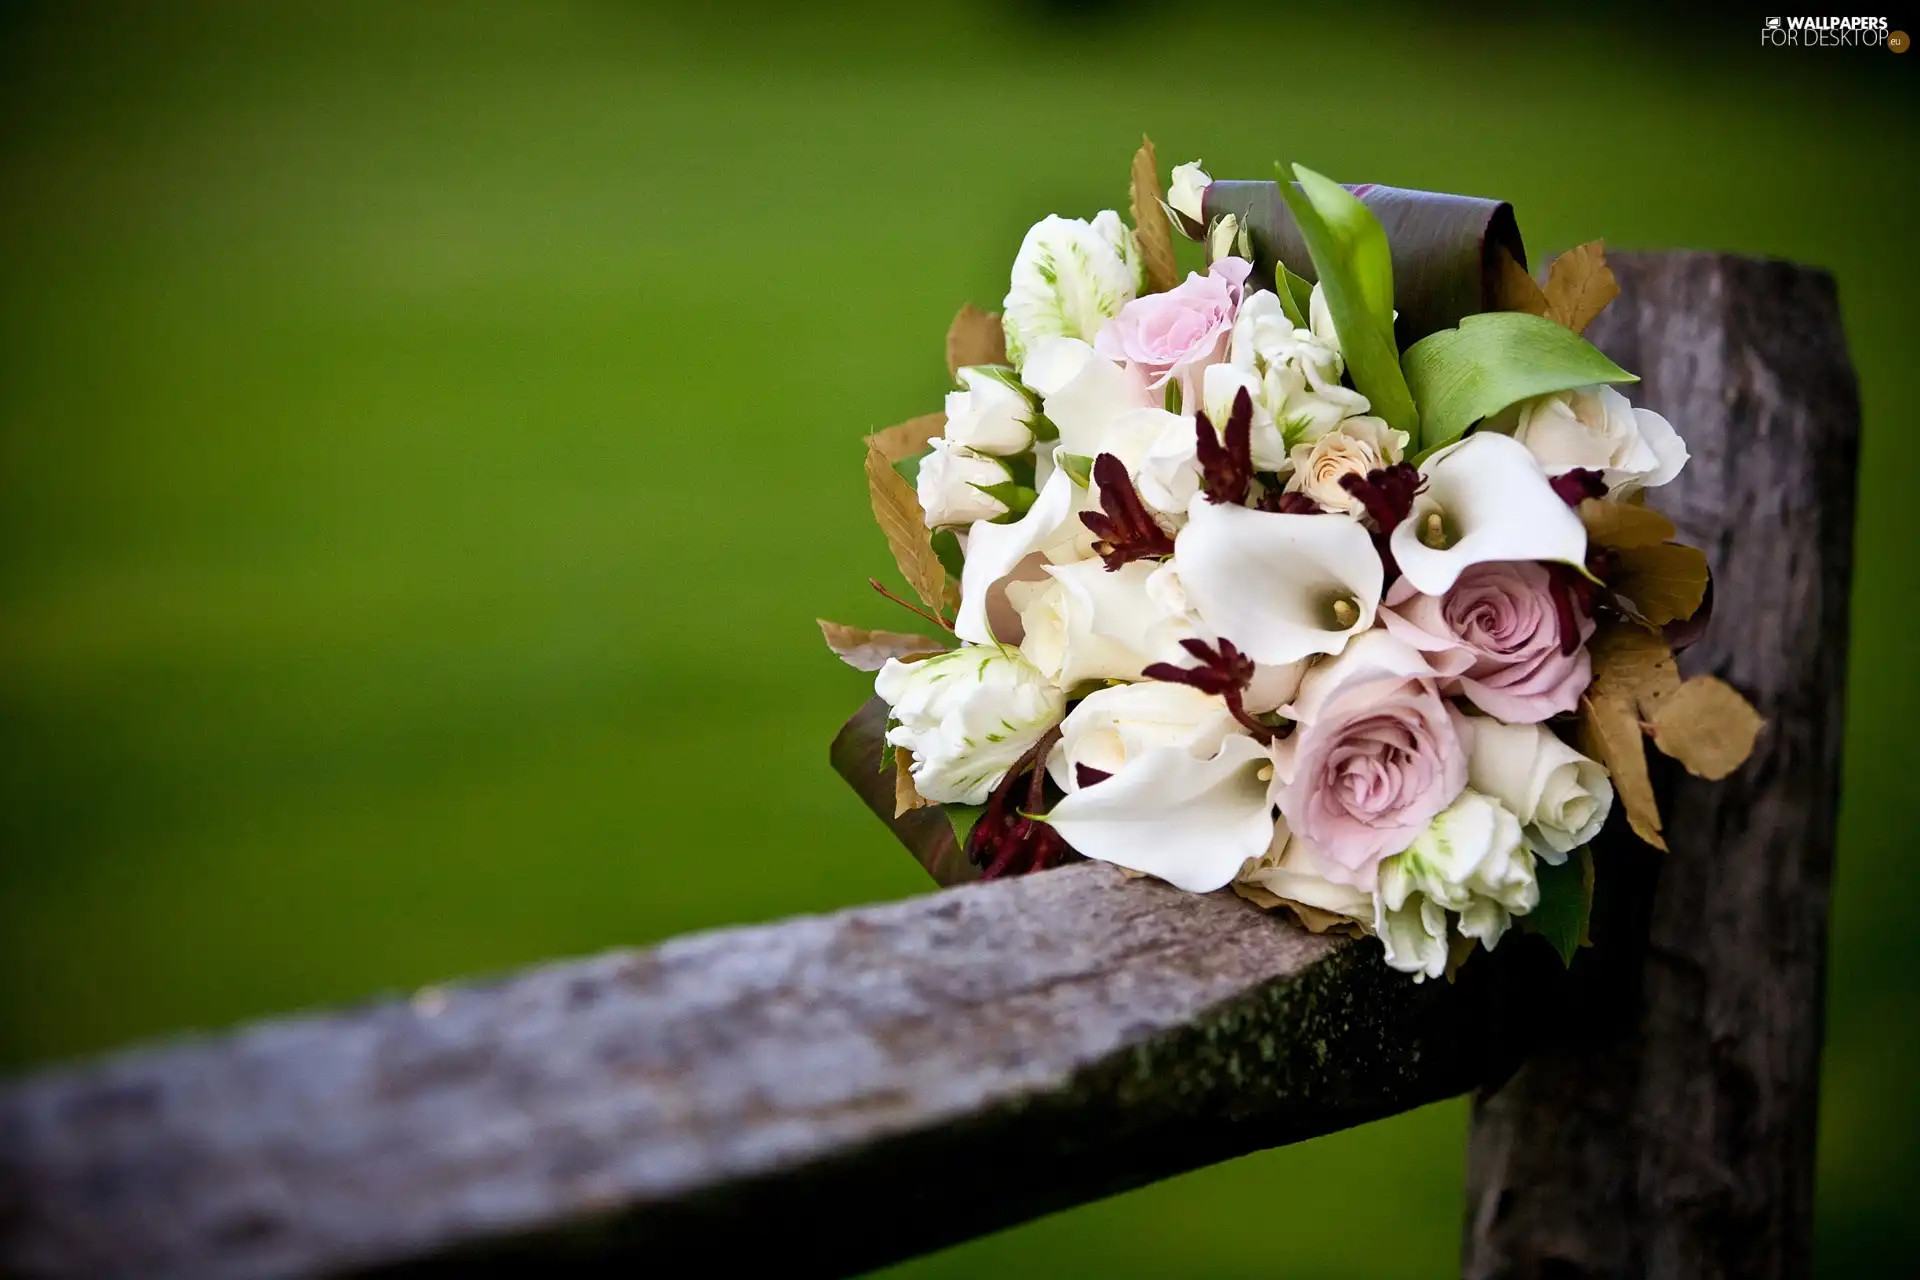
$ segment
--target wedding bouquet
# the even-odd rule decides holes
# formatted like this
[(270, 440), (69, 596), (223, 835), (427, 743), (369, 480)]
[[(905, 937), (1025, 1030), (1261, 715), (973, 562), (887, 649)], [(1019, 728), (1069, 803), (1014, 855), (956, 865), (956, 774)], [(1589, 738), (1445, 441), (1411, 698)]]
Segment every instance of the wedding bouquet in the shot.
[[(894, 595), (937, 636), (821, 625), (840, 656), (877, 676), (898, 817), (937, 804), (971, 866), (990, 879), (1090, 857), (1198, 893), (1231, 888), (1310, 927), (1378, 936), (1388, 963), (1420, 980), (1445, 974), (1520, 921), (1570, 957), (1585, 935), (1594, 839), (1617, 802), (1639, 838), (1663, 848), (1643, 737), (1701, 777), (1724, 777), (1748, 755), (1761, 722), (1738, 692), (1711, 676), (1681, 681), (1671, 655), (1705, 624), (1708, 564), (1645, 499), (1680, 473), (1689, 455), (1673, 425), (1617, 389), (1636, 381), (1580, 335), (1619, 290), (1597, 242), (1566, 253), (1535, 283), (1509, 206), (1494, 201), (1337, 183), (1297, 165), (1277, 182), (1213, 182), (1197, 163), (1176, 167), (1163, 194), (1150, 141), (1133, 160), (1131, 228), (1114, 212), (1039, 221), (1017, 250), (1001, 315), (963, 308), (946, 340), (953, 389), (943, 409), (868, 437), (866, 468), (874, 511), (917, 606)], [(1200, 243), (1204, 270), (1178, 278), (1174, 233)]]

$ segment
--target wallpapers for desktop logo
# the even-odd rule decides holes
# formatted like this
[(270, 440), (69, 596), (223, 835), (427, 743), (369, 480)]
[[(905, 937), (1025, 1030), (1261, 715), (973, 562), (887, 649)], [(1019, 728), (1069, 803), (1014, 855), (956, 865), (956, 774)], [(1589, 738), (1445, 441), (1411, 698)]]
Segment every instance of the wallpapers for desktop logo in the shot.
[(1806, 16), (1766, 17), (1761, 32), (1762, 45), (1768, 47), (1811, 48), (1888, 48), (1895, 52), (1904, 52), (1907, 42), (1906, 33), (1890, 31), (1891, 24), (1886, 17), (1813, 15)]

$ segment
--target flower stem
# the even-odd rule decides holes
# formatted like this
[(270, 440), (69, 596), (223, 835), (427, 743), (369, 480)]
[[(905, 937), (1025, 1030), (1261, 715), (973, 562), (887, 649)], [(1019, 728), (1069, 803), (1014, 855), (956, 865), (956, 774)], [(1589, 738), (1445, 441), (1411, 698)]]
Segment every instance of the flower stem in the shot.
[(950, 632), (954, 630), (953, 623), (936, 613), (931, 613), (909, 602), (890, 591), (876, 579), (870, 577), (867, 582), (877, 592), (884, 597), (926, 620)]

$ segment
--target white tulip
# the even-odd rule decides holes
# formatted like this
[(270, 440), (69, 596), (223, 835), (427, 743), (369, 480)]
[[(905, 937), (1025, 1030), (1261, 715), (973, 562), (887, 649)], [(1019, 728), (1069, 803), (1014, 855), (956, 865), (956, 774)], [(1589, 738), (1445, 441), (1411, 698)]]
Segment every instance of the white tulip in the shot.
[(1210, 892), (1229, 883), (1248, 859), (1258, 857), (1270, 844), (1273, 830), (1269, 792), (1274, 768), (1269, 753), (1249, 736), (1237, 733), (1227, 736), (1212, 755), (1204, 757), (1181, 745), (1149, 747), (1131, 756), (1111, 778), (1067, 794), (1045, 817), (1057, 833), (1082, 855), (1150, 874), (1189, 892)]
[(1381, 864), (1375, 895), (1375, 926), (1385, 945), (1389, 965), (1423, 979), (1444, 973), (1447, 951), (1445, 911), (1457, 912), (1460, 934), (1493, 949), (1509, 927), (1512, 917), (1529, 913), (1538, 903), (1539, 893), (1532, 854), (1526, 848), (1518, 818), (1497, 801), (1470, 788), (1439, 814), (1407, 850)]
[(1138, 680), (1143, 667), (1155, 661), (1179, 661), (1186, 657), (1177, 642), (1195, 634), (1183, 614), (1169, 613), (1145, 588), (1157, 565), (1140, 560), (1109, 572), (1097, 558), (1045, 567), (1046, 581), (1008, 583), (1007, 598), (1020, 615), (1023, 631), (1021, 650), (1030, 662), (1066, 690), (1095, 679)]
[(1183, 685), (1155, 680), (1100, 689), (1079, 702), (1061, 725), (1061, 739), (1048, 759), (1048, 769), (1055, 782), (1067, 793), (1079, 791), (1081, 765), (1110, 776), (1117, 774), (1131, 761), (1151, 749), (1175, 746), (1201, 758), (1214, 757), (1227, 737), (1241, 730), (1222, 699)]
[(981, 804), (1009, 769), (1061, 718), (1065, 695), (1015, 652), (995, 646), (969, 646), (910, 663), (890, 659), (876, 676), (875, 690), (893, 709), (886, 741), (913, 753), (912, 774), (919, 795), (938, 802)]
[(1604, 826), (1615, 795), (1606, 769), (1569, 746), (1543, 725), (1505, 723), (1490, 717), (1463, 717), (1469, 756), (1469, 785), (1494, 798), (1516, 815), (1532, 850), (1551, 865), (1563, 864), (1569, 853), (1592, 840)]
[(1319, 504), (1323, 510), (1357, 516), (1364, 514), (1364, 503), (1340, 485), (1343, 478), (1352, 474), (1363, 479), (1372, 471), (1401, 461), (1410, 436), (1391, 427), (1383, 420), (1372, 416), (1357, 416), (1346, 419), (1313, 442), (1297, 444), (1290, 452), (1293, 470), (1287, 489), (1301, 492)]
[(1173, 561), (1190, 603), (1205, 629), (1227, 639), (1258, 663), (1288, 664), (1315, 654), (1334, 654), (1373, 623), (1383, 584), (1383, 566), (1366, 529), (1357, 521), (1341, 515), (1277, 514), (1231, 504), (1214, 504), (1203, 496), (1193, 500), (1187, 524), (1176, 537)]
[(1000, 460), (941, 437), (930, 440), (931, 452), (923, 457), (918, 472), (916, 491), (928, 528), (949, 527), (991, 520), (1008, 512), (1009, 506), (982, 489), (1009, 481), (1012, 475)]
[(1030, 423), (1038, 406), (1006, 371), (966, 366), (957, 375), (965, 389), (949, 392), (945, 399), (945, 439), (984, 454), (1004, 456), (1022, 453), (1034, 444)]
[(1240, 882), (1256, 885), (1282, 898), (1310, 907), (1370, 924), (1375, 920), (1372, 894), (1328, 878), (1316, 852), (1305, 840), (1291, 833), (1284, 818), (1276, 819), (1273, 841), (1265, 855), (1235, 877)]
[(1169, 207), (1196, 226), (1205, 226), (1203, 201), (1205, 190), (1213, 182), (1198, 160), (1177, 166), (1171, 171), (1167, 202)]
[(1556, 493), (1533, 455), (1509, 436), (1480, 431), (1436, 452), (1419, 468), (1426, 485), (1415, 498), (1410, 515), (1393, 530), (1389, 545), (1405, 577), (1419, 593), (1438, 596), (1450, 589), (1464, 568), (1481, 562), (1528, 560), (1584, 564), (1587, 534), (1579, 517)]
[(1520, 404), (1513, 419), (1512, 436), (1528, 448), (1550, 476), (1578, 467), (1600, 471), (1612, 497), (1624, 498), (1644, 488), (1662, 486), (1676, 477), (1690, 457), (1684, 443), (1666, 418), (1650, 410), (1635, 407), (1613, 386), (1599, 385), (1540, 397)]
[(1028, 230), (1012, 267), (1009, 291), (1002, 308), (1008, 354), (1018, 368), (1035, 343), (1046, 336), (1065, 336), (1091, 342), (1103, 324), (1137, 295), (1144, 282), (1142, 259), (1133, 233), (1111, 209), (1089, 221), (1050, 216)]
[(1065, 469), (1055, 470), (1047, 479), (1026, 514), (1010, 523), (975, 522), (967, 536), (961, 584), (961, 603), (955, 619), (955, 633), (961, 640), (974, 644), (992, 644), (995, 639), (989, 619), (990, 594), (1028, 558), (1060, 538), (1073, 511), (1076, 488)]

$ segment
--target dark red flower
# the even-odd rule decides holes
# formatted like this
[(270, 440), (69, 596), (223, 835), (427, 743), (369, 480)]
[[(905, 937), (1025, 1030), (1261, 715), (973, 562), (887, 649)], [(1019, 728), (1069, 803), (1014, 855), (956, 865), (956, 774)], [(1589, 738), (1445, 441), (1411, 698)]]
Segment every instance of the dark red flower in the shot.
[(1157, 522), (1144, 505), (1133, 485), (1124, 465), (1114, 454), (1101, 453), (1093, 464), (1092, 475), (1099, 488), (1102, 512), (1083, 512), (1079, 519), (1097, 538), (1095, 549), (1110, 572), (1135, 560), (1164, 558), (1174, 553), (1173, 539)]
[(1569, 507), (1577, 508), (1583, 500), (1590, 498), (1603, 498), (1609, 491), (1600, 471), (1586, 468), (1574, 468), (1549, 480), (1553, 489)]
[(1253, 477), (1250, 444), (1253, 407), (1248, 391), (1243, 387), (1236, 394), (1224, 434), (1218, 434), (1205, 411), (1196, 412), (1195, 423), (1197, 459), (1202, 469), (1203, 489), (1209, 501), (1218, 504), (1240, 504), (1244, 502)]
[(1182, 641), (1182, 647), (1200, 662), (1199, 667), (1181, 668), (1169, 663), (1157, 663), (1147, 666), (1142, 673), (1147, 678), (1188, 685), (1205, 693), (1221, 697), (1230, 711), (1258, 742), (1266, 746), (1273, 740), (1274, 730), (1244, 711), (1244, 693), (1256, 673), (1256, 664), (1228, 640), (1222, 638), (1217, 649), (1196, 638)]

